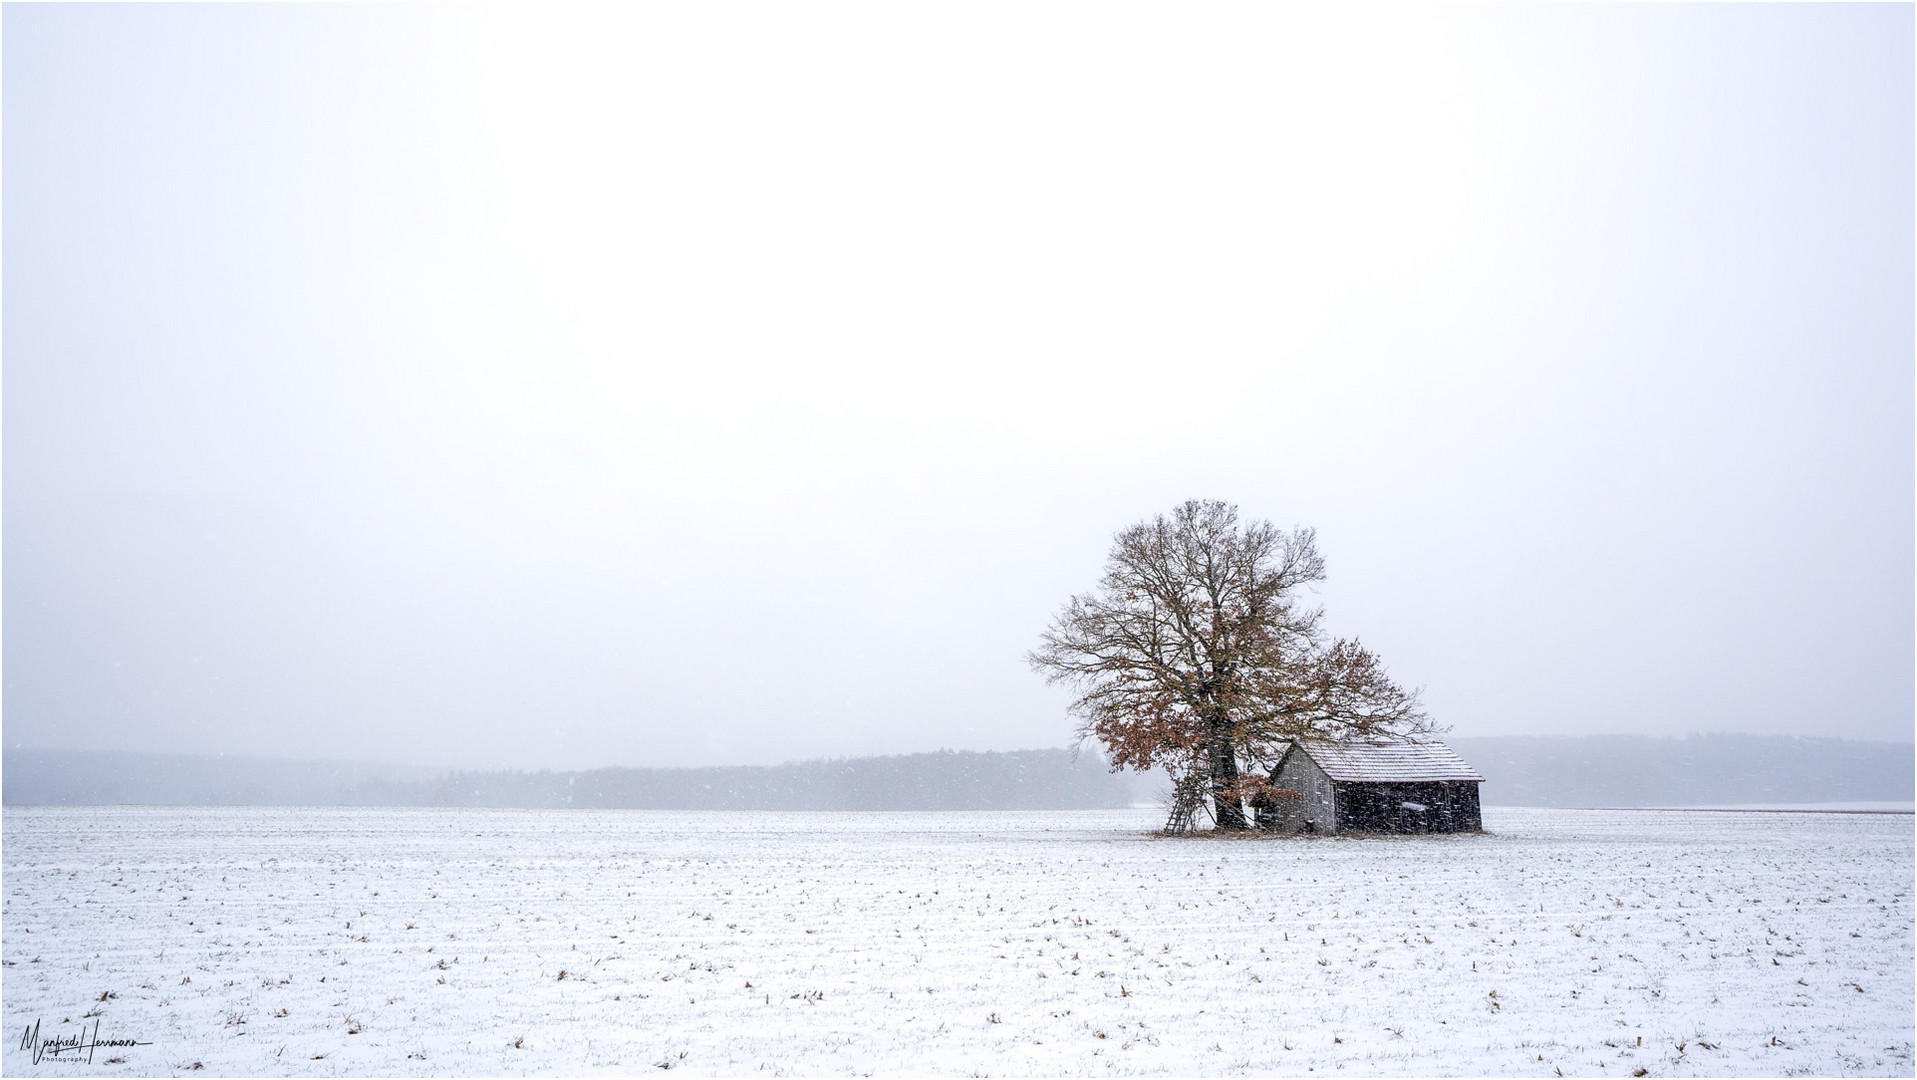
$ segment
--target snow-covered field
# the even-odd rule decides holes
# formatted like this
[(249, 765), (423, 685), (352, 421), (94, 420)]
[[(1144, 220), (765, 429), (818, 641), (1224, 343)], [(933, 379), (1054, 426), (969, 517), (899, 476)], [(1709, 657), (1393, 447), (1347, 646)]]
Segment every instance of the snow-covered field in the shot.
[[(1149, 836), (1156, 813), (676, 814), (658, 811), (9, 807), (4, 814), (4, 1071), (13, 1074), (411, 1074), (639, 1072), (662, 1066), (722, 1074), (1390, 1073), (1557, 1075), (1913, 1074), (1913, 818), (1906, 815), (1487, 810), (1488, 835), (1438, 838), (1167, 840)], [(38, 1021), (43, 1050), (77, 1031), (147, 1044), (97, 1049), (91, 1064), (31, 1056), (19, 1036)]]

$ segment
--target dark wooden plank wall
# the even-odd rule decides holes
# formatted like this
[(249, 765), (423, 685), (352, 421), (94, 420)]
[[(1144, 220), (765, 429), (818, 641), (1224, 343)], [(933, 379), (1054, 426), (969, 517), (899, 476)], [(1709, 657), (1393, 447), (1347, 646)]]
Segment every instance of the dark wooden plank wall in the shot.
[(1336, 783), (1337, 832), (1361, 832), (1412, 833), (1482, 831), (1477, 782), (1424, 782), (1420, 783)]

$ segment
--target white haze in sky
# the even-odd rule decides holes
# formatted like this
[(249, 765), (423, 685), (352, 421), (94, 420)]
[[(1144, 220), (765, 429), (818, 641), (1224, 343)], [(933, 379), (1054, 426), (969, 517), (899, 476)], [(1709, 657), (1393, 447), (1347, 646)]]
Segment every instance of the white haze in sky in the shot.
[(1907, 6), (1315, 8), (1250, 5), (709, 4), (630, 11), (358, 6), (15, 6), (4, 10), (4, 660), (5, 745), (346, 757), (484, 767), (761, 763), (813, 756), (1064, 745), (1073, 725), (1022, 657), (1066, 595), (1094, 584), (1113, 531), (1194, 496), (1236, 500), (1248, 516), (1318, 527), (1332, 628), (1361, 635), (1457, 734), (1743, 731), (1909, 740), (1913, 711), (1913, 19)]

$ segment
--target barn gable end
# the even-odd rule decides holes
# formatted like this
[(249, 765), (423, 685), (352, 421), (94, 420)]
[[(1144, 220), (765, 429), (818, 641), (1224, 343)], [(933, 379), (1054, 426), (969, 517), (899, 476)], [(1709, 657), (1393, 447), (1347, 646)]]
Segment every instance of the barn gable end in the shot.
[(1316, 762), (1293, 746), (1286, 753), (1272, 773), (1273, 784), (1279, 788), (1297, 792), (1298, 800), (1282, 800), (1257, 808), (1259, 828), (1290, 832), (1336, 832), (1336, 806), (1332, 780)]

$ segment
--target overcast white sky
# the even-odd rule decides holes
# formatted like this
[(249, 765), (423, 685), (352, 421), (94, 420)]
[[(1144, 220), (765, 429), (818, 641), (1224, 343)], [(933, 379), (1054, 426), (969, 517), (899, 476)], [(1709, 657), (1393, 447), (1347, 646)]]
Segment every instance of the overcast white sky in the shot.
[(627, 11), (365, 6), (6, 6), (4, 13), (4, 717), (6, 745), (346, 757), (479, 767), (758, 763), (830, 755), (1065, 745), (1072, 724), (1021, 658), (1065, 596), (1093, 585), (1113, 531), (1192, 496), (1236, 500), (1248, 515), (1319, 528), (1332, 627), (1361, 635), (1458, 735), (1731, 731), (1910, 740), (1913, 712), (1913, 18), (1910, 5), (1362, 8), (1150, 4), (698, 4)]

